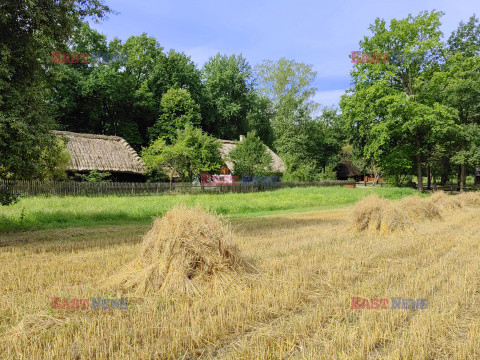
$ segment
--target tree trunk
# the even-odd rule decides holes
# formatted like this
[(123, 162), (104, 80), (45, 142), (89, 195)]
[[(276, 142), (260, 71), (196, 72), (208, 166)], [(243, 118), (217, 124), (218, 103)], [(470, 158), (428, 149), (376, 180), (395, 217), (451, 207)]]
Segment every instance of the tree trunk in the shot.
[(436, 175), (432, 170), (432, 186), (434, 191), (438, 190), (437, 189)]
[(460, 174), (459, 179), (460, 185), (459, 183), (460, 191), (461, 192), (465, 191), (464, 190), (464, 188), (466, 177), (466, 170), (465, 163), (462, 163), (460, 169)]
[(458, 166), (457, 171), (457, 186), (456, 190), (459, 191), (460, 191), (460, 186), (461, 170), (461, 166)]
[(431, 168), (429, 163), (427, 166), (427, 189), (430, 190), (431, 188)]
[(417, 151), (416, 159), (417, 165), (417, 189), (421, 192), (423, 192), (423, 182), (422, 169), (421, 156), (418, 148)]

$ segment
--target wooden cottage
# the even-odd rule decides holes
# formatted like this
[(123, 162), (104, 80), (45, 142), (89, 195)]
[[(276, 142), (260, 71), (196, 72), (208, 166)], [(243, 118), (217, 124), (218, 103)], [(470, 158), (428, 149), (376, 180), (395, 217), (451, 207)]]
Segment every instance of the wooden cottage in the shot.
[(95, 168), (100, 172), (108, 172), (112, 174), (111, 180), (123, 182), (127, 181), (132, 182), (145, 181), (144, 174), (146, 170), (145, 164), (135, 151), (123, 138), (116, 136), (77, 133), (62, 131), (55, 131), (54, 133), (66, 140), (66, 146), (71, 158), (69, 168), (69, 173), (87, 173)]

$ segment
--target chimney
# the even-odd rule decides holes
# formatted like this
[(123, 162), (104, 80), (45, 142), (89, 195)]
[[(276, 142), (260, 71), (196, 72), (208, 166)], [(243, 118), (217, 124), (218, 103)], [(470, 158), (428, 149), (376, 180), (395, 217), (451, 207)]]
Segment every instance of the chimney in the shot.
[(243, 141), (245, 136), (244, 135), (240, 135), (240, 142)]

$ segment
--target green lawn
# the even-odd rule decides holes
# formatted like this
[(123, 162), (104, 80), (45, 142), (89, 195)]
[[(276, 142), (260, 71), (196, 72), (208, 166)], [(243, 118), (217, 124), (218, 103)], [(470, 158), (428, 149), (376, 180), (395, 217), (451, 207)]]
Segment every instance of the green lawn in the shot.
[(152, 221), (153, 217), (164, 213), (175, 204), (199, 205), (230, 217), (248, 217), (283, 212), (317, 210), (344, 206), (351, 204), (373, 192), (388, 199), (397, 199), (415, 193), (414, 189), (400, 188), (348, 189), (341, 187), (310, 187), (300, 188), (281, 189), (273, 191), (253, 193), (204, 194), (192, 195), (129, 196), (79, 197), (43, 197), (23, 198), (17, 204), (6, 207), (0, 206), (0, 232), (37, 228), (61, 228), (79, 226), (91, 226), (148, 223)]

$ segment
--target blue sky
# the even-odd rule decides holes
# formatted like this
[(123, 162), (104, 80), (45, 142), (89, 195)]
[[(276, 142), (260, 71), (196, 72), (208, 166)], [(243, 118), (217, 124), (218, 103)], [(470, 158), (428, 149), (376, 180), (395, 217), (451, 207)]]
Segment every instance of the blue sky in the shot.
[(342, 0), (332, 1), (314, 1), (306, 0), (284, 1), (259, 0), (255, 1), (208, 0), (202, 1), (171, 0), (165, 1), (143, 0), (106, 0), (107, 4), (119, 13), (100, 23), (91, 25), (110, 40), (116, 36), (125, 41), (130, 36), (145, 33), (154, 37), (167, 50), (172, 49), (185, 52), (201, 67), (209, 58), (219, 52), (223, 54), (242, 54), (253, 66), (267, 59), (277, 60), (283, 57), (312, 65), (317, 74), (315, 101), (323, 105), (335, 105), (350, 83), (349, 73), (352, 66), (349, 57), (351, 51), (359, 49), (358, 42), (366, 35), (371, 35), (367, 27), (378, 17), (388, 20), (404, 18), (410, 13), (416, 15), (421, 11), (434, 9), (446, 13), (442, 18), (442, 30), (446, 39), (462, 19), (466, 22), (473, 13), (479, 13), (480, 6), (476, 0), (381, 1), (377, 0), (363, 1)]

